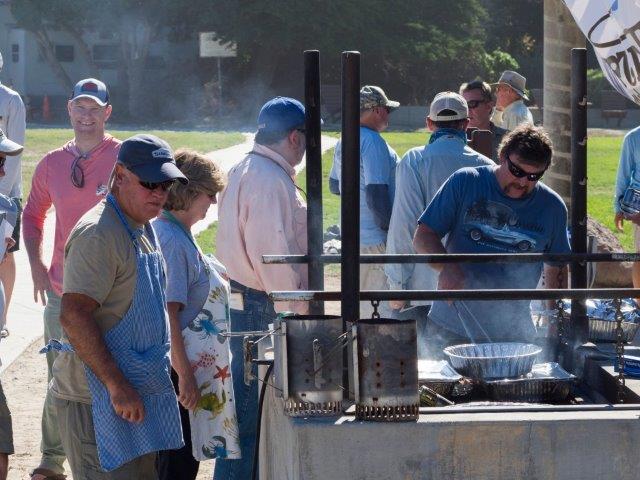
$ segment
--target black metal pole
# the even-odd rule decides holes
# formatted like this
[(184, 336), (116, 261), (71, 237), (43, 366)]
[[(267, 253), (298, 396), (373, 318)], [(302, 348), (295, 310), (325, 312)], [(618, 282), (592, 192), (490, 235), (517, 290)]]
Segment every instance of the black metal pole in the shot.
[[(587, 64), (587, 52), (585, 48), (573, 48), (571, 54), (571, 210), (571, 247), (573, 253), (587, 253), (587, 88), (586, 74)], [(568, 335), (574, 345), (583, 343), (587, 340), (588, 332), (588, 321), (586, 313), (586, 304), (584, 300), (572, 299), (571, 320)], [(587, 262), (571, 262), (571, 288), (580, 289), (587, 288)]]
[[(500, 300), (551, 300), (565, 298), (586, 300), (592, 298), (610, 299), (636, 297), (640, 294), (640, 289), (630, 288), (601, 288), (597, 289), (501, 289), (459, 290), (364, 290), (360, 292), (360, 299), (365, 301), (374, 300), (388, 301), (393, 300), (479, 300), (483, 301)], [(273, 291), (269, 295), (273, 301), (309, 301), (313, 300), (336, 301), (342, 301), (342, 292), (336, 291)]]
[[(323, 226), (321, 128), (320, 81), (320, 56), (318, 50), (309, 50), (304, 52), (305, 78), (305, 118), (306, 140), (306, 175), (307, 197), (307, 217), (308, 267), (308, 280), (309, 288), (313, 290), (324, 290), (324, 264), (318, 261), (323, 252)], [(324, 302), (311, 302), (310, 307), (310, 314), (324, 314)]]
[[(574, 262), (640, 262), (640, 254), (636, 253), (580, 253), (558, 254), (545, 253), (519, 254), (514, 253), (498, 254), (481, 254), (370, 254), (360, 255), (360, 264), (383, 264), (396, 263), (400, 264), (415, 263), (456, 263), (460, 262), (477, 263), (493, 262), (504, 263), (526, 263), (549, 262), (567, 263)], [(307, 263), (309, 259), (308, 255), (263, 255), (263, 264), (286, 264)], [(318, 261), (327, 264), (336, 264), (341, 262), (341, 255), (327, 254), (320, 257)]]
[(360, 61), (360, 53), (353, 51), (342, 52), (342, 116), (341, 157), (341, 217), (342, 253), (341, 268), (342, 312), (343, 320), (347, 322), (357, 321), (359, 317), (359, 237), (360, 215), (359, 209), (360, 197), (359, 187), (360, 142), (359, 119)]
[[(360, 238), (359, 234), (360, 222), (359, 204), (360, 200), (359, 188), (360, 140), (359, 119), (360, 53), (353, 51), (344, 51), (342, 55), (342, 124), (341, 147), (341, 234), (342, 241), (341, 260), (341, 309), (343, 325), (343, 331), (347, 332), (348, 325), (359, 320), (359, 248)], [(351, 388), (349, 384), (349, 366), (348, 349), (343, 349), (343, 383), (346, 399)]]

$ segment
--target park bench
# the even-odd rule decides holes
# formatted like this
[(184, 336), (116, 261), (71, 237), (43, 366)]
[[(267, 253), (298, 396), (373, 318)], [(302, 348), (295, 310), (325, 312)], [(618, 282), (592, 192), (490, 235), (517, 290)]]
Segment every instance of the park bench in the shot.
[(601, 93), (601, 117), (606, 120), (607, 127), (608, 125), (609, 119), (617, 119), (617, 127), (620, 127), (622, 121), (627, 115), (627, 101), (625, 97), (613, 90), (603, 90)]

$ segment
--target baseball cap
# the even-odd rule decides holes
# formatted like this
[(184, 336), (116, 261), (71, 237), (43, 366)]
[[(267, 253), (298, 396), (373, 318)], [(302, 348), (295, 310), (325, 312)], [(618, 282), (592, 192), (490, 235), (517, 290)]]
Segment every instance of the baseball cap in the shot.
[[(449, 91), (445, 91), (437, 94), (431, 103), (429, 111), (428, 118), (433, 121), (447, 121), (460, 120), (468, 118), (468, 106), (466, 101), (462, 96), (457, 93)], [(440, 114), (446, 110), (454, 112), (454, 115)]]
[(0, 153), (9, 156), (19, 155), (23, 150), (23, 146), (19, 144), (8, 139), (2, 130), (0, 128)]
[(109, 96), (107, 88), (105, 84), (99, 80), (92, 78), (88, 78), (80, 81), (74, 87), (70, 100), (74, 100), (78, 98), (90, 98), (101, 106), (106, 106), (109, 102)]
[(389, 100), (384, 91), (379, 86), (367, 85), (360, 89), (360, 110), (368, 109), (380, 106), (386, 107), (391, 109), (395, 109), (399, 107), (400, 103), (396, 101)]
[(147, 134), (139, 134), (126, 139), (121, 145), (118, 155), (118, 162), (122, 164), (137, 176), (144, 182), (157, 183), (172, 180), (179, 180), (182, 184), (187, 184), (188, 180), (176, 165), (172, 150), (168, 143), (161, 139), (153, 135)]
[(509, 86), (525, 100), (530, 100), (525, 93), (526, 78), (518, 73), (514, 71), (507, 70), (502, 73), (498, 82), (491, 85), (494, 86), (501, 84), (505, 84)]
[(284, 97), (278, 96), (266, 102), (262, 107), (258, 115), (257, 120), (259, 130), (274, 132), (287, 132), (293, 130), (294, 128), (305, 124), (305, 109), (302, 103), (295, 99), (288, 97)]

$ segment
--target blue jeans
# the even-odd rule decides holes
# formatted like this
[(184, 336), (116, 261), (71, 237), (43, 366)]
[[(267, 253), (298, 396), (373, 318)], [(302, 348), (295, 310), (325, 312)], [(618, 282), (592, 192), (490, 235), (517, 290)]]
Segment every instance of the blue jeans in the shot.
[[(257, 365), (251, 366), (254, 377), (249, 386), (244, 383), (243, 344), (243, 337), (229, 338), (232, 357), (231, 364), (237, 417), (239, 426), (240, 444), (242, 458), (237, 460), (216, 459), (214, 474), (214, 480), (251, 480), (253, 458), (256, 445), (256, 438), (258, 403), (258, 396)], [(269, 323), (273, 322), (276, 316), (273, 304), (266, 293), (245, 287), (232, 281), (231, 286), (233, 291), (241, 291), (243, 295), (244, 310), (231, 310), (231, 317), (230, 328), (231, 332), (248, 331), (267, 331)], [(253, 353), (253, 358), (257, 358), (257, 349)]]

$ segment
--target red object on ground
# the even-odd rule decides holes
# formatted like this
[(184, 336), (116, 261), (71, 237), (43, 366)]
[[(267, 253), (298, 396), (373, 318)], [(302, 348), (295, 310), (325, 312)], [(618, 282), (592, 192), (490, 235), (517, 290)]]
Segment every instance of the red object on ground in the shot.
[(43, 99), (42, 110), (42, 120), (47, 121), (51, 120), (52, 115), (51, 114), (50, 104), (49, 99), (47, 95), (45, 95)]

